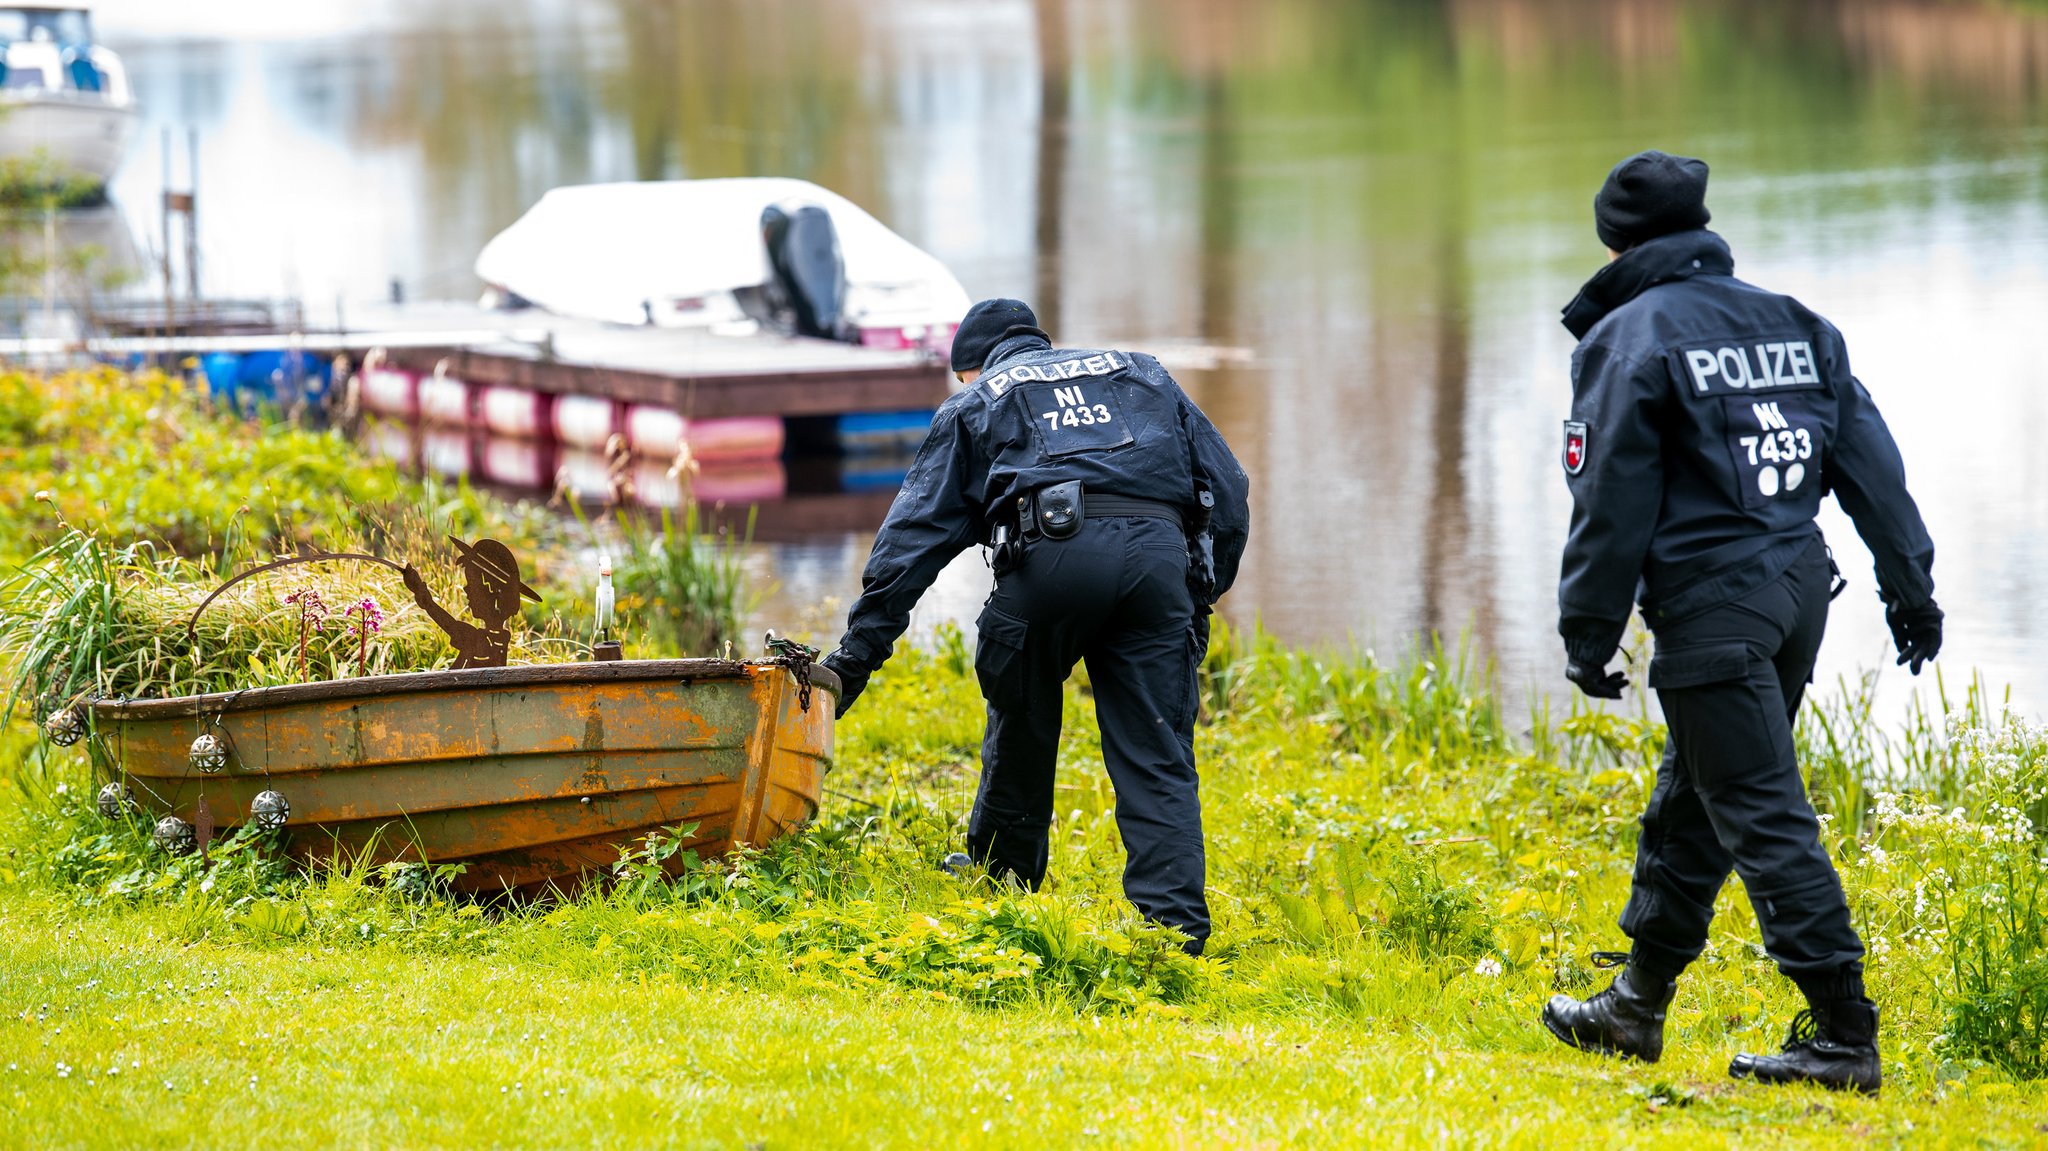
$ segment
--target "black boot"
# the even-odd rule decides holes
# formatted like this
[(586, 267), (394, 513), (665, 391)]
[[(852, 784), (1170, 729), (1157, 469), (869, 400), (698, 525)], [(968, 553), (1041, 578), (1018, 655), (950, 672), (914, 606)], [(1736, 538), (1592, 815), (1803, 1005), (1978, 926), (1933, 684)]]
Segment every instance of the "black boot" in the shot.
[(1815, 1004), (1796, 1015), (1780, 1055), (1738, 1054), (1731, 1062), (1728, 1073), (1737, 1078), (1752, 1078), (1764, 1084), (1811, 1082), (1833, 1089), (1847, 1089), (1875, 1095), (1881, 1087), (1881, 1062), (1876, 1041), (1878, 1010), (1867, 998)]
[(1542, 1013), (1543, 1024), (1561, 1041), (1574, 1047), (1654, 1063), (1661, 1057), (1666, 1009), (1675, 995), (1675, 982), (1647, 976), (1632, 965), (1619, 974), (1608, 988), (1581, 1002), (1563, 994), (1552, 996)]

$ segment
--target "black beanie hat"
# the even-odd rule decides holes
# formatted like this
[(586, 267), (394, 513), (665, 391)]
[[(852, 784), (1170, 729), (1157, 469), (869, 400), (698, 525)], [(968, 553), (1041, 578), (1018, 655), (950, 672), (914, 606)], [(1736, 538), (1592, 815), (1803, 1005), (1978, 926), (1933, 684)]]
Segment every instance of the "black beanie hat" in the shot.
[(958, 372), (980, 369), (997, 344), (1012, 335), (1031, 334), (1045, 337), (1031, 308), (1022, 301), (1004, 298), (979, 301), (967, 311), (954, 335), (950, 357), (951, 371)]
[(1612, 250), (1623, 251), (1654, 237), (1705, 227), (1711, 216), (1703, 201), (1708, 179), (1708, 165), (1702, 160), (1650, 150), (1629, 157), (1616, 165), (1594, 199), (1596, 230), (1601, 240)]

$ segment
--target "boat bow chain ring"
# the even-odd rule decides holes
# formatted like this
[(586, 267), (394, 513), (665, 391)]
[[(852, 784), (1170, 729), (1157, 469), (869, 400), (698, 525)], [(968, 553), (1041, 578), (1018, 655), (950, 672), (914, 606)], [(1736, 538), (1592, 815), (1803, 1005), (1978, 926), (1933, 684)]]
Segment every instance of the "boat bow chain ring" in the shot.
[(807, 713), (810, 707), (812, 690), (810, 676), (811, 669), (821, 651), (780, 635), (771, 628), (766, 633), (764, 639), (765, 646), (771, 657), (770, 661), (788, 667), (798, 683), (800, 710)]

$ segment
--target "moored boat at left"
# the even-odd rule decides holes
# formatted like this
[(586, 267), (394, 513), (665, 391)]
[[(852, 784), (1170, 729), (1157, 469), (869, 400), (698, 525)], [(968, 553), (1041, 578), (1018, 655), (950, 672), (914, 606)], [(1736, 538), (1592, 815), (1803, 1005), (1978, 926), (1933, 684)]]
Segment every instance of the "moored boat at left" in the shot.
[(119, 166), (134, 130), (138, 111), (120, 57), (95, 41), (88, 5), (48, 0), (31, 5), (0, 5), (0, 119), (0, 158), (46, 157), (57, 178), (83, 180), (103, 189)]

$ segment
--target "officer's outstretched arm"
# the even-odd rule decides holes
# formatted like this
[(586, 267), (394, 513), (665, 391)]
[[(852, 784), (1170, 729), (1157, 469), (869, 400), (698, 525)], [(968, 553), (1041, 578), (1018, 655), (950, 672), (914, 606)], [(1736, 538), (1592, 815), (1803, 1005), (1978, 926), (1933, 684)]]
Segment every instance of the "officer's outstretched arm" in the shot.
[(1574, 662), (1599, 669), (1612, 657), (1625, 631), (1664, 494), (1661, 436), (1662, 408), (1670, 386), (1661, 360), (1642, 364), (1613, 349), (1593, 344), (1574, 354), (1574, 403), (1565, 434), (1564, 464), (1574, 503), (1563, 559), (1559, 591), (1560, 629)]
[(1839, 419), (1833, 460), (1826, 464), (1826, 479), (1873, 556), (1880, 594), (1890, 608), (1912, 609), (1932, 601), (1933, 544), (1914, 500), (1907, 490), (1903, 462), (1895, 442), (1876, 405), (1859, 381), (1845, 371), (1846, 384), (1839, 391)]
[(907, 626), (911, 609), (947, 563), (979, 539), (981, 512), (977, 501), (985, 484), (985, 470), (962, 422), (959, 403), (942, 406), (876, 537), (862, 580), (864, 590), (849, 612), (847, 629), (831, 659), (835, 670), (852, 669), (860, 682), (884, 663)]

